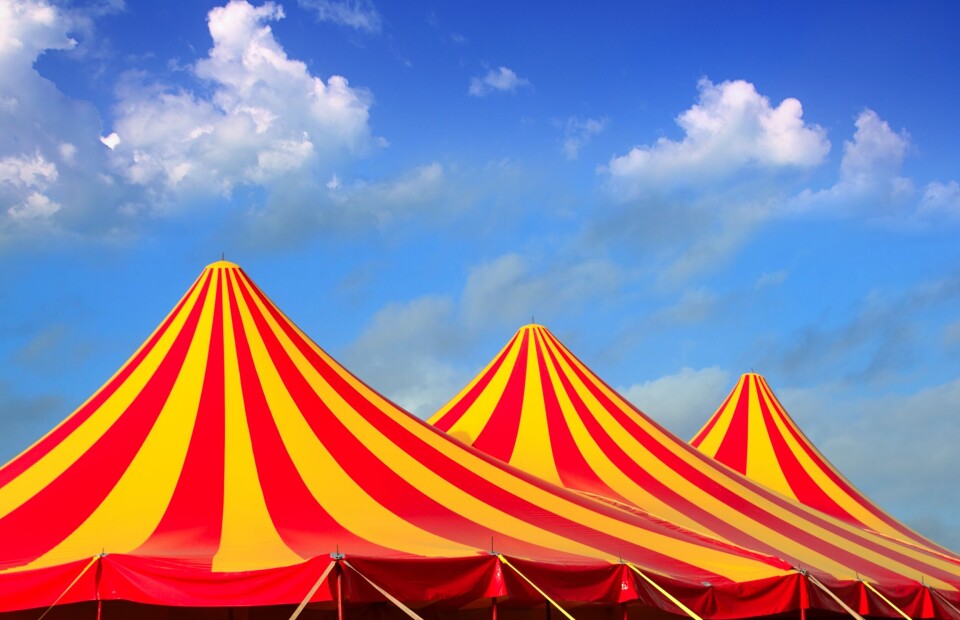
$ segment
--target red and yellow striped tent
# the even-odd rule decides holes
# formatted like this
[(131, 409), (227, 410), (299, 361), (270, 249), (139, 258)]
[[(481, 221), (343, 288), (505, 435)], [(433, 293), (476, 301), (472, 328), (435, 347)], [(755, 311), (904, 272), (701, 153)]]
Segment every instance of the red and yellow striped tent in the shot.
[(679, 614), (682, 605), (710, 617), (757, 616), (795, 609), (805, 604), (803, 583), (785, 561), (645, 515), (624, 512), (528, 476), (456, 441), (390, 403), (344, 369), (300, 331), (235, 264), (222, 261), (207, 267), (161, 325), (109, 381), (50, 433), (0, 469), (0, 614), (31, 609), (14, 617), (91, 617), (246, 617), (290, 617), (295, 605), (311, 605), (306, 614), (355, 612), (365, 605), (383, 615), (386, 600), (411, 613), (462, 613), (472, 608), (519, 613), (545, 604), (546, 597), (565, 605), (592, 603), (604, 609), (656, 609)]
[(689, 443), (702, 452), (755, 481), (793, 499), (843, 520), (894, 538), (943, 552), (948, 552), (911, 529), (881, 509), (862, 493), (827, 460), (804, 434), (781, 404), (765, 379), (755, 372), (743, 375), (720, 407)]
[[(849, 606), (863, 614), (897, 615), (899, 609), (917, 618), (952, 612), (960, 598), (960, 559), (955, 555), (893, 540), (809, 508), (752, 481), (709, 458), (662, 428), (604, 383), (541, 325), (524, 326), (472, 383), (429, 420), (436, 427), (486, 453), (545, 480), (641, 514), (654, 515), (690, 529), (781, 558), (818, 576), (820, 582), (848, 585), (842, 596)], [(937, 591), (942, 607), (922, 603), (929, 585)]]

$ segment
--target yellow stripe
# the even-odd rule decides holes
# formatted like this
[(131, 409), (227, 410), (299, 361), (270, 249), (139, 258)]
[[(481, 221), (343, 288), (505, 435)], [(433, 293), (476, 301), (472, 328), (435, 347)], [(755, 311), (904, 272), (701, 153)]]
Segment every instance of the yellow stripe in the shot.
[(156, 371), (182, 328), (201, 290), (201, 285), (195, 291), (191, 298), (138, 367), (94, 413), (35, 463), (0, 489), (0, 518), (4, 517), (48, 485), (87, 451), (117, 420), (127, 409)]
[[(304, 560), (287, 546), (278, 534), (266, 507), (259, 480), (243, 399), (234, 327), (229, 305), (228, 287), (235, 286), (231, 277), (224, 282), (225, 422), (224, 510), (220, 546), (213, 559), (213, 570), (220, 571), (266, 568), (296, 564)], [(242, 298), (238, 298), (238, 303), (247, 340), (252, 344), (259, 341), (255, 327), (249, 319)]]
[(532, 328), (525, 328), (530, 338), (527, 351), (525, 383), (518, 431), (514, 450), (509, 463), (554, 484), (562, 485), (554, 459), (554, 452), (550, 444), (550, 438), (537, 354), (539, 336)]
[(149, 538), (162, 518), (179, 479), (195, 423), (208, 357), (215, 305), (215, 290), (205, 300), (195, 336), (190, 345), (184, 363), (158, 418), (138, 453), (113, 489), (85, 522), (53, 549), (30, 564), (29, 568), (54, 565), (102, 551), (124, 553), (134, 550)]

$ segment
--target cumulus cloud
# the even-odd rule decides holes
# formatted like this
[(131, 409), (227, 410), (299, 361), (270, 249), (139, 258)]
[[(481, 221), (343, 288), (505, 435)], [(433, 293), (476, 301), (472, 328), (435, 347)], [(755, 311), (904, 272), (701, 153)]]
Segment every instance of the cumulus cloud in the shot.
[(370, 0), (297, 0), (301, 6), (313, 12), (317, 20), (323, 22), (330, 22), (374, 34), (380, 32), (382, 28), (382, 17)]
[(626, 154), (612, 158), (605, 170), (614, 188), (625, 198), (633, 198), (648, 192), (683, 184), (699, 184), (724, 178), (748, 168), (763, 170), (782, 168), (807, 168), (820, 164), (830, 150), (830, 144), (822, 127), (804, 122), (801, 102), (793, 98), (784, 99), (776, 108), (748, 82), (739, 80), (715, 84), (703, 77), (698, 84), (699, 101), (675, 119), (685, 135), (680, 141), (662, 137), (655, 144), (635, 147)]
[(521, 87), (529, 86), (530, 82), (526, 79), (518, 77), (516, 73), (508, 67), (501, 66), (497, 69), (490, 69), (483, 77), (472, 77), (468, 91), (471, 96), (480, 97), (496, 92), (511, 92), (516, 90)]
[(194, 73), (212, 88), (209, 96), (150, 82), (142, 76), (132, 76), (119, 88), (114, 133), (103, 140), (112, 148), (113, 160), (129, 182), (172, 190), (196, 190), (228, 194), (239, 184), (270, 184), (289, 175), (313, 171), (317, 165), (364, 152), (373, 144), (368, 125), (371, 96), (365, 91), (351, 87), (345, 77), (334, 75), (326, 81), (309, 73), (304, 62), (290, 58), (274, 36), (269, 23), (284, 18), (282, 7), (270, 2), (256, 8), (243, 0), (234, 0), (225, 6), (212, 9), (207, 18), (213, 45), (207, 56), (193, 66)]
[(564, 140), (561, 149), (561, 151), (568, 160), (574, 160), (578, 158), (580, 150), (596, 135), (602, 132), (605, 128), (607, 124), (607, 118), (602, 118), (598, 119), (588, 118), (571, 117), (567, 121), (564, 132)]
[(684, 441), (688, 441), (718, 408), (733, 385), (733, 380), (729, 373), (718, 367), (714, 366), (697, 370), (685, 366), (676, 373), (632, 385), (618, 391), (631, 402)]

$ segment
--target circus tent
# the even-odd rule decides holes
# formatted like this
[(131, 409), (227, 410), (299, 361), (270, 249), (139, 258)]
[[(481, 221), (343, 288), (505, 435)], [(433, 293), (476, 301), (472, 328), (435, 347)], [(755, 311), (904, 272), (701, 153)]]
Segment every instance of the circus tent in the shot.
[[(890, 539), (802, 505), (752, 481), (709, 458), (658, 425), (603, 382), (544, 327), (531, 324), (519, 330), (515, 336), (474, 380), (429, 420), (436, 427), (486, 453), (538, 477), (639, 514), (654, 515), (690, 529), (782, 558), (817, 575), (822, 582), (850, 584), (845, 600), (854, 610), (875, 615), (896, 615), (902, 610), (914, 618), (953, 612), (960, 597), (960, 558), (952, 553)], [(919, 601), (933, 590), (946, 613)]]
[(389, 402), (344, 369), (300, 331), (236, 265), (221, 261), (207, 267), (159, 327), (106, 384), (48, 434), (0, 469), (0, 611), (56, 609), (50, 617), (168, 617), (157, 610), (231, 608), (259, 607), (262, 617), (288, 617), (302, 612), (318, 614), (364, 604), (427, 614), (481, 608), (515, 613), (546, 605), (602, 604), (612, 609), (651, 609), (721, 618), (765, 615), (810, 606), (803, 581), (787, 562), (645, 514), (624, 512), (526, 475), (456, 441)]
[(862, 493), (827, 460), (801, 430), (781, 404), (765, 379), (755, 372), (743, 375), (723, 403), (689, 443), (702, 452), (755, 481), (809, 506), (843, 520), (897, 539), (947, 552), (885, 512)]

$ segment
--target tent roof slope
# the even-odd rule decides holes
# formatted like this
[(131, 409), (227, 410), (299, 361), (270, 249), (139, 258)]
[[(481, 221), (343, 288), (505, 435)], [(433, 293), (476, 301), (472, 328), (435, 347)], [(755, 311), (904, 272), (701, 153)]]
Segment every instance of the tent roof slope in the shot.
[(660, 575), (690, 583), (745, 583), (790, 574), (787, 562), (642, 515), (630, 515), (526, 475), (454, 440), (394, 405), (353, 376), (302, 333), (235, 264), (220, 261), (208, 267), (152, 335), (105, 385), (45, 437), (0, 469), (0, 574), (62, 566), (101, 554), (169, 560), (200, 572), (222, 574), (290, 567), (337, 550), (350, 556), (399, 559), (473, 557), (495, 551), (514, 557), (552, 563), (616, 562), (620, 556)]
[(783, 407), (764, 377), (754, 372), (743, 375), (723, 403), (690, 442), (697, 449), (749, 478), (797, 501), (840, 519), (894, 538), (949, 553), (888, 514), (863, 494), (830, 463), (807, 437)]
[(536, 476), (614, 504), (630, 506), (694, 530), (786, 559), (794, 565), (814, 569), (841, 579), (862, 577), (887, 583), (935, 583), (955, 590), (960, 584), (960, 562), (955, 555), (893, 540), (816, 511), (754, 482), (711, 459), (662, 428), (599, 379), (542, 325), (525, 325), (482, 372), (428, 421), (452, 436)]

